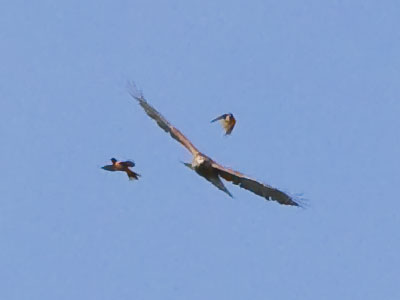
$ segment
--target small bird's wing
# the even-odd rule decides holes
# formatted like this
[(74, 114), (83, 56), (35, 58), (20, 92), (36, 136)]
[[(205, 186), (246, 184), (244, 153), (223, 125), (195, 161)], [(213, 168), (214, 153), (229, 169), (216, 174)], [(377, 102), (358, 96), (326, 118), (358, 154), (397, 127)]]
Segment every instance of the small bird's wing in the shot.
[(212, 120), (211, 122), (215, 122), (216, 121), (225, 119), (226, 115), (227, 114), (224, 114)]
[(119, 163), (122, 164), (120, 165), (127, 167), (134, 167), (135, 165), (136, 164), (132, 161), (124, 161)]
[(215, 162), (213, 162), (212, 167), (217, 170), (219, 175), (226, 180), (231, 182), (236, 185), (238, 185), (242, 188), (246, 189), (268, 200), (276, 201), (281, 204), (285, 205), (300, 206), (299, 204), (292, 199), (292, 197), (281, 191), (277, 189), (252, 179), (241, 173), (222, 166)]
[(173, 138), (179, 142), (186, 148), (194, 155), (199, 152), (195, 146), (176, 128), (171, 124), (154, 108), (149, 104), (143, 96), (141, 92), (137, 90), (136, 86), (132, 83), (133, 84), (129, 84), (129, 92), (131, 96), (137, 100), (142, 108), (144, 109), (148, 116), (155, 120), (159, 126), (165, 131), (170, 134)]
[(104, 165), (106, 166), (100, 167), (103, 169), (109, 171), (115, 171), (115, 169), (113, 165)]

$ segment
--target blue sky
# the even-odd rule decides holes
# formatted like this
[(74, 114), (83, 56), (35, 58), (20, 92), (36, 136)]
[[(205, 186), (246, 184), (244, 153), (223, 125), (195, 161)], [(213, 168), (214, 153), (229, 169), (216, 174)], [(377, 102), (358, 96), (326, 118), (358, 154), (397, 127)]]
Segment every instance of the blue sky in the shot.
[[(0, 89), (2, 112), (0, 123), (2, 168), (0, 190), (0, 299), (387, 299), (400, 299), (398, 284), (400, 264), (399, 209), (400, 47), (399, 1), (173, 1), (8, 1), (0, 12), (0, 41), (2, 55)], [(292, 193), (303, 193), (308, 200), (308, 209), (280, 206), (230, 184), (228, 188), (235, 198), (231, 199), (179, 163), (190, 160), (189, 153), (154, 124), (126, 92), (127, 80), (134, 80), (150, 103), (186, 135), (202, 151), (222, 164)], [(135, 170), (143, 175), (139, 182), (129, 182), (125, 174), (106, 172), (100, 169), (111, 157), (136, 160)], [(238, 121), (231, 137), (224, 137), (221, 128), (208, 121), (225, 112), (233, 112)]]

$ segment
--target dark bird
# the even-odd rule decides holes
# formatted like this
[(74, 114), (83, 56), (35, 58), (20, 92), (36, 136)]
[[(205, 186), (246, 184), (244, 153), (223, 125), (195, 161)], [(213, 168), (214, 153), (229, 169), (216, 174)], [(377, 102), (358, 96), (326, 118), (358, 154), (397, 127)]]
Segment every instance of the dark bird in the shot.
[(229, 114), (224, 114), (212, 120), (211, 122), (220, 121), (221, 124), (225, 131), (225, 135), (230, 135), (236, 123), (236, 121), (232, 113), (227, 113)]
[(222, 166), (201, 152), (176, 128), (171, 124), (154, 108), (148, 103), (141, 92), (137, 90), (135, 85), (131, 84), (129, 88), (130, 95), (137, 100), (148, 116), (155, 120), (160, 127), (191, 152), (193, 158), (191, 163), (183, 163), (188, 167), (207, 180), (219, 189), (232, 197), (231, 193), (227, 190), (220, 178), (222, 178), (256, 194), (268, 200), (276, 201), (284, 205), (300, 206), (292, 197), (281, 191), (268, 185), (264, 184), (252, 179), (241, 173)]
[(130, 169), (128, 168), (136, 166), (134, 165), (136, 164), (132, 161), (118, 161), (114, 158), (111, 158), (112, 165), (107, 165), (102, 167), (102, 169), (109, 171), (121, 171), (126, 172), (129, 178), (129, 180), (138, 180), (138, 177), (140, 177), (140, 174), (136, 173)]

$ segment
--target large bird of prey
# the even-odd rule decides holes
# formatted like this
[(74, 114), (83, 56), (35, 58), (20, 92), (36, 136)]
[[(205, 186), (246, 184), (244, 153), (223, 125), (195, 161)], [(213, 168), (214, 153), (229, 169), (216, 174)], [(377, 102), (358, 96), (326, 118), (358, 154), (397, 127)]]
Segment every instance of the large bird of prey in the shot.
[(129, 85), (129, 92), (132, 97), (137, 100), (148, 116), (155, 120), (159, 126), (166, 132), (170, 134), (173, 138), (182, 144), (185, 148), (191, 152), (193, 158), (191, 163), (183, 163), (188, 167), (207, 180), (219, 189), (232, 197), (231, 193), (227, 189), (221, 180), (221, 178), (231, 182), (264, 198), (267, 200), (277, 201), (279, 203), (284, 205), (299, 206), (299, 204), (289, 195), (277, 189), (265, 184), (259, 182), (241, 173), (225, 167), (219, 164), (201, 152), (176, 128), (170, 123), (154, 108), (148, 103), (141, 92), (137, 90), (136, 86), (133, 83)]

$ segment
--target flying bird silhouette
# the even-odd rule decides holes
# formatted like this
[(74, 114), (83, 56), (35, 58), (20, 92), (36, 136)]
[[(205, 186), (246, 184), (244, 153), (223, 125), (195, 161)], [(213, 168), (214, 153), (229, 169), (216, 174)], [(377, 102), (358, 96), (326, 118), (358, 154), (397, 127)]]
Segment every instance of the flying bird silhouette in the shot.
[(136, 166), (134, 165), (136, 164), (132, 161), (118, 161), (114, 158), (111, 158), (112, 165), (107, 165), (102, 167), (102, 169), (109, 171), (121, 171), (126, 172), (129, 178), (129, 180), (138, 180), (138, 177), (141, 175), (137, 173), (128, 168)]
[(232, 113), (227, 113), (229, 114), (224, 114), (212, 120), (211, 122), (220, 121), (221, 124), (225, 131), (225, 135), (230, 135), (236, 123), (236, 121)]
[(159, 126), (173, 138), (182, 144), (192, 154), (193, 158), (191, 163), (184, 163), (184, 165), (193, 170), (198, 174), (203, 177), (219, 189), (232, 197), (231, 193), (227, 189), (221, 180), (222, 178), (256, 194), (268, 200), (276, 201), (282, 205), (300, 206), (291, 196), (277, 189), (265, 184), (259, 182), (241, 173), (222, 166), (201, 152), (176, 128), (170, 123), (154, 108), (148, 103), (141, 92), (137, 90), (136, 86), (133, 83), (129, 85), (129, 92), (132, 97), (137, 100), (148, 116), (155, 120)]

